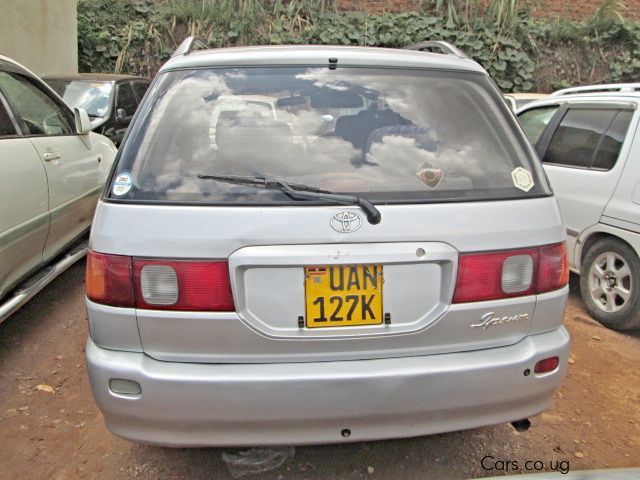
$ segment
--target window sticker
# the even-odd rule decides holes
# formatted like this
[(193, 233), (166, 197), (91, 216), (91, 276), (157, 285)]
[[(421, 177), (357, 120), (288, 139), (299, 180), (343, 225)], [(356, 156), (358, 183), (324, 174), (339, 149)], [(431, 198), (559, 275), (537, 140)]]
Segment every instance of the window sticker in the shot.
[(119, 196), (125, 195), (127, 193), (131, 190), (133, 183), (132, 178), (132, 174), (127, 171), (123, 171), (117, 175), (113, 183), (112, 192), (114, 195)]
[(533, 188), (534, 184), (533, 178), (530, 172), (525, 169), (521, 167), (518, 167), (512, 171), (511, 174), (514, 186), (526, 192), (527, 192)]
[(432, 188), (436, 188), (440, 183), (444, 176), (444, 172), (439, 168), (435, 165), (427, 161), (425, 161), (420, 167), (416, 175), (419, 180), (426, 185)]

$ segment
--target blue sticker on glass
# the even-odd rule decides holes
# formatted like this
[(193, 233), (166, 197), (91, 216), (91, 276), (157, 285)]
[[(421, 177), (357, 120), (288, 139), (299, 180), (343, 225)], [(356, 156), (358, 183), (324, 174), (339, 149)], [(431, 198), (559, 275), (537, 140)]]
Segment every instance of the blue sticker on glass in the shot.
[(112, 193), (117, 196), (121, 196), (124, 195), (130, 191), (133, 184), (132, 175), (129, 171), (125, 171), (118, 174), (115, 179), (113, 183), (112, 189)]

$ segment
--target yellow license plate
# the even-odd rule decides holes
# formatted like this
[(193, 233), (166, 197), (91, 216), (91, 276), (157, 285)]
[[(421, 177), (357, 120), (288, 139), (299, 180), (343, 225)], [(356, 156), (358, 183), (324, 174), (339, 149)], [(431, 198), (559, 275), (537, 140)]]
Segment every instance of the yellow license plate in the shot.
[(382, 265), (337, 265), (335, 266), (311, 266), (305, 267), (305, 278), (306, 328), (316, 328), (346, 326), (377, 325), (383, 322), (382, 290), (383, 276), (383, 270)]

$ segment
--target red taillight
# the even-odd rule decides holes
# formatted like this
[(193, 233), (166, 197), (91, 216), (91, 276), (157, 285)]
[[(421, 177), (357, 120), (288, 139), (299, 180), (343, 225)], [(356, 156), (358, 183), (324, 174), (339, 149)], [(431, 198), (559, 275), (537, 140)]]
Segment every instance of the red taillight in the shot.
[(559, 363), (559, 357), (555, 356), (541, 360), (537, 362), (534, 368), (534, 373), (539, 374), (550, 372), (554, 370), (558, 367)]
[(536, 248), (460, 255), (453, 303), (461, 303), (492, 300), (540, 293), (561, 288), (568, 283), (568, 265), (564, 243)]
[(541, 293), (558, 289), (564, 286), (568, 283), (569, 275), (569, 267), (565, 243), (551, 245), (540, 247), (540, 262), (538, 286), (538, 293)]
[[(535, 281), (535, 267), (537, 263), (538, 251), (534, 249), (503, 252), (492, 252), (477, 254), (465, 254), (460, 256), (458, 270), (454, 303), (459, 303), (503, 298), (534, 293)], [(503, 266), (510, 257), (517, 257), (528, 258), (531, 265), (528, 284), (524, 284), (522, 288), (515, 291), (504, 291), (503, 286)]]
[(149, 260), (133, 259), (134, 277), (136, 289), (136, 304), (137, 308), (176, 310), (205, 311), (234, 311), (234, 305), (230, 285), (228, 267), (227, 262), (204, 262)]
[(109, 305), (123, 307), (133, 307), (134, 303), (133, 291), (131, 258), (126, 256), (110, 255), (89, 251), (87, 255), (86, 270), (86, 288), (88, 298), (94, 302)]
[(87, 257), (86, 280), (87, 297), (92, 301), (107, 305), (148, 309), (205, 311), (231, 311), (235, 309), (231, 292), (227, 262), (215, 262), (135, 259), (130, 257), (104, 254), (90, 251)]

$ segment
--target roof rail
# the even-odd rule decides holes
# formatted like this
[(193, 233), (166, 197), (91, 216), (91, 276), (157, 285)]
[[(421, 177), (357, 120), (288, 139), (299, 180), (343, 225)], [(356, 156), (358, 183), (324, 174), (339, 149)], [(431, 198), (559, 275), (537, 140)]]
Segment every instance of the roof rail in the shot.
[(570, 94), (583, 93), (595, 93), (618, 92), (635, 92), (640, 91), (640, 83), (621, 83), (617, 84), (605, 84), (573, 87), (559, 90), (552, 93), (551, 96), (557, 97)]
[(187, 55), (195, 50), (209, 49), (208, 45), (201, 39), (194, 36), (190, 36), (185, 39), (175, 50), (172, 54), (171, 58), (184, 55)]
[(404, 47), (404, 49), (410, 50), (423, 51), (430, 51), (433, 49), (439, 49), (442, 54), (453, 55), (465, 59), (470, 59), (467, 55), (449, 42), (441, 41), (426, 41), (414, 44)]

